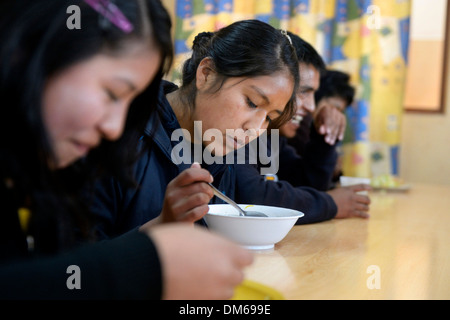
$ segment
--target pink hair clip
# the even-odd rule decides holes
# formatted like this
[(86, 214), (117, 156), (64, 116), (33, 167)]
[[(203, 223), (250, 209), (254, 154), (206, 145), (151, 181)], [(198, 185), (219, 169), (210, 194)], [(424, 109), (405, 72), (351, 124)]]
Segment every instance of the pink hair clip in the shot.
[(132, 24), (130, 22), (124, 15), (121, 11), (115, 4), (108, 0), (84, 0), (85, 4), (86, 3), (96, 11), (111, 22), (113, 24), (126, 33), (130, 33), (134, 29)]

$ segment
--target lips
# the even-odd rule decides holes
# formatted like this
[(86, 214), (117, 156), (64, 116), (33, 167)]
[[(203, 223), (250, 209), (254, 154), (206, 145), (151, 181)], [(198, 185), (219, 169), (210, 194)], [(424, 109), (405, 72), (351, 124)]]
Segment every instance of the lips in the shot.
[(84, 156), (85, 155), (92, 149), (96, 147), (99, 144), (97, 143), (90, 143), (77, 141), (73, 141), (73, 143), (80, 154)]
[(74, 144), (76, 148), (80, 154), (80, 155), (84, 156), (85, 155), (89, 152), (90, 148), (86, 145), (78, 143), (74, 143)]

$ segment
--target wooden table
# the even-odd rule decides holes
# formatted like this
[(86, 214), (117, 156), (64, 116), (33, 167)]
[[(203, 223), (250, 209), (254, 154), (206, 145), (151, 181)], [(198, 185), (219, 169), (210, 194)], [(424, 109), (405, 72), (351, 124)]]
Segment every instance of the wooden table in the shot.
[(408, 192), (396, 192), (376, 191), (370, 192), (372, 203), (370, 207), (370, 218), (366, 220), (357, 218), (339, 219), (313, 224), (295, 226), (282, 241), (277, 244), (274, 250), (255, 252), (255, 263), (246, 269), (246, 278), (271, 286), (281, 292), (288, 299), (450, 299), (450, 186), (414, 184)]

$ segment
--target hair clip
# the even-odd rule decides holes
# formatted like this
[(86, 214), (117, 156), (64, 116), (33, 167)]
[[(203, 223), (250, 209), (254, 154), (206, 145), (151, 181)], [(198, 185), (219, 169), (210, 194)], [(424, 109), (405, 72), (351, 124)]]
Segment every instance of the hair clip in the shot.
[(286, 36), (290, 44), (293, 45), (291, 37), (289, 36), (286, 30), (281, 30), (281, 33), (285, 36)]
[(85, 4), (86, 3), (101, 15), (121, 30), (126, 33), (130, 33), (134, 28), (130, 21), (128, 20), (117, 6), (109, 0), (84, 0)]

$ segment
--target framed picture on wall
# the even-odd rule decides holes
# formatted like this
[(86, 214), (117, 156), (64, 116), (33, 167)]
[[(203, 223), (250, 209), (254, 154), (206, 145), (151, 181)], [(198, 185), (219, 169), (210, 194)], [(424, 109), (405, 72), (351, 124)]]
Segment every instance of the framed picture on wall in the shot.
[(450, 31), (450, 6), (447, 0), (411, 0), (410, 37), (406, 83), (405, 85), (404, 108), (407, 111), (430, 112), (443, 112), (446, 99), (446, 89), (447, 68), (449, 52), (447, 52), (449, 43)]

